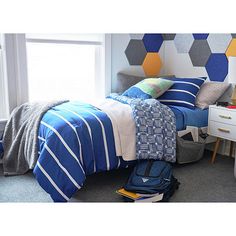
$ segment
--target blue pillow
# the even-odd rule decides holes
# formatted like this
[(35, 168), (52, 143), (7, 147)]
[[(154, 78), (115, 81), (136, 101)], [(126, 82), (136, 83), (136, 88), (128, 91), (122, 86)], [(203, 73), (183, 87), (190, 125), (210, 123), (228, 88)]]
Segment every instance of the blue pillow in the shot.
[(163, 95), (158, 98), (158, 100), (162, 103), (166, 105), (172, 105), (186, 107), (192, 109), (196, 108), (195, 107), (195, 101), (197, 93), (198, 93), (201, 86), (205, 81), (207, 77), (201, 77), (197, 78), (169, 78), (170, 80), (174, 82), (174, 83), (171, 88), (166, 91)]

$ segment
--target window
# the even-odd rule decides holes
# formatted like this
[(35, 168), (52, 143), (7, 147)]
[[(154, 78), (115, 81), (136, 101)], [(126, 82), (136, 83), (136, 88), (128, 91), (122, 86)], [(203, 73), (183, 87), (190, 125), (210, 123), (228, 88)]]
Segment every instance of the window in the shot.
[(105, 97), (105, 79), (104, 62), (105, 58), (104, 47), (104, 35), (100, 34), (95, 35), (93, 34), (54, 34), (26, 34), (27, 63), (28, 73), (28, 91), (29, 101), (62, 99), (79, 100), (90, 102)]
[(5, 119), (9, 117), (9, 113), (16, 107), (28, 101), (61, 99), (82, 100), (89, 102), (97, 101), (103, 98), (110, 93), (111, 89), (111, 36), (102, 34), (8, 34), (0, 34), (0, 119)]

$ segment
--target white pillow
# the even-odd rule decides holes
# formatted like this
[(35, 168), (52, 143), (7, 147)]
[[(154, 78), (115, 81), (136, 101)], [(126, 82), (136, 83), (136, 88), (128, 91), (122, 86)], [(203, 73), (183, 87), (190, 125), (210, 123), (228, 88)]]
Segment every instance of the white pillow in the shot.
[(201, 87), (196, 98), (196, 106), (202, 109), (205, 109), (209, 107), (209, 105), (215, 104), (215, 103), (225, 92), (229, 86), (230, 84), (222, 82), (205, 82)]

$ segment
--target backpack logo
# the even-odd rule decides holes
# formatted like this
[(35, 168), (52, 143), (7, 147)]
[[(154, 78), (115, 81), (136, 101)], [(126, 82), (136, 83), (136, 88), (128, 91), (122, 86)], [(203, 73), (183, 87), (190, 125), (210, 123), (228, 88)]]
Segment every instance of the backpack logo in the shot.
[(142, 178), (142, 180), (144, 183), (148, 181), (150, 179), (144, 178)]

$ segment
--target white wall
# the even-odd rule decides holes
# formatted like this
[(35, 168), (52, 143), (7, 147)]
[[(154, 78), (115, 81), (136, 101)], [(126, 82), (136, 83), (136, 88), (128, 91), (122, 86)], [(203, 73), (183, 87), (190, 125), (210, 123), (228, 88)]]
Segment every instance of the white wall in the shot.
[(127, 46), (130, 39), (129, 34), (112, 34), (111, 37), (111, 79), (112, 79), (111, 83), (112, 91), (114, 91), (116, 86), (116, 77), (118, 72), (123, 70), (129, 67), (128, 61), (126, 57), (124, 52)]

